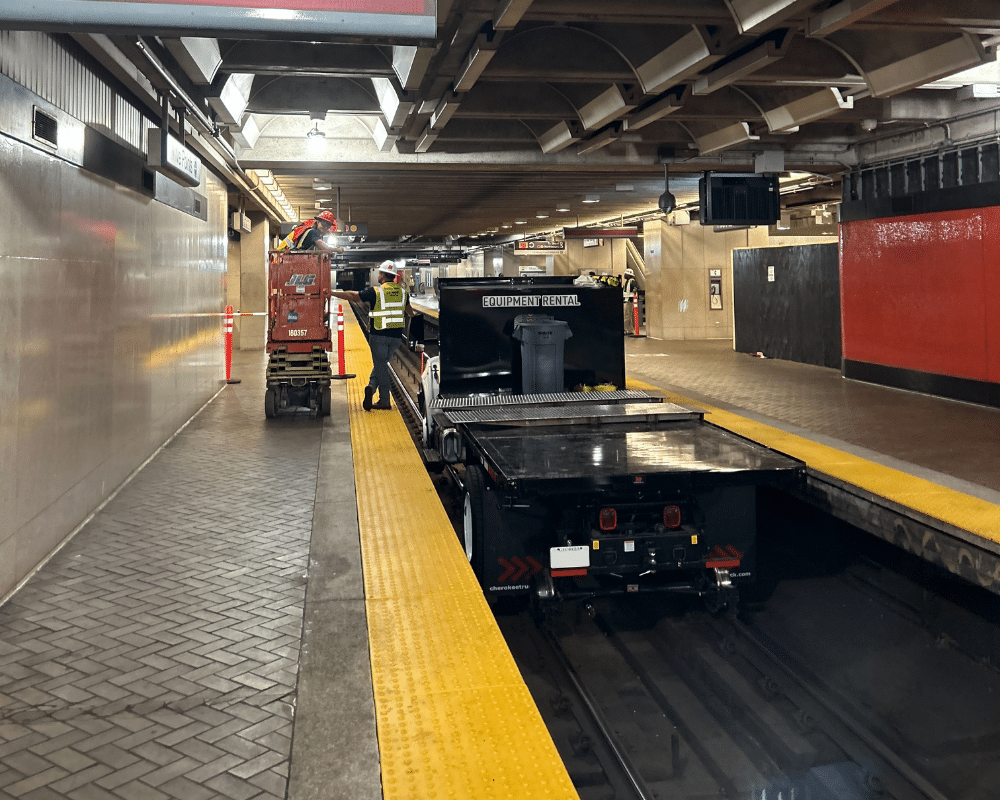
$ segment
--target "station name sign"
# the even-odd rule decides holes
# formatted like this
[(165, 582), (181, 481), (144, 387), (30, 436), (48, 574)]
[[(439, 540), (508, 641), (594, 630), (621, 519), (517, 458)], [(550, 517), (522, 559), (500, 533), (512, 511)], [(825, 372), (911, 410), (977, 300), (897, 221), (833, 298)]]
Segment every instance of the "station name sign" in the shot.
[(173, 136), (161, 128), (149, 128), (147, 141), (148, 165), (184, 186), (195, 187), (200, 186), (202, 173), (202, 162), (198, 156)]
[(579, 297), (574, 294), (547, 294), (545, 295), (519, 296), (501, 295), (487, 295), (483, 297), (483, 308), (540, 307), (556, 307), (577, 306), (581, 305)]
[(565, 248), (565, 242), (558, 242), (536, 241), (517, 241), (515, 244), (515, 250), (548, 251), (563, 251)]
[(638, 237), (639, 231), (638, 226), (624, 226), (622, 227), (613, 227), (597, 228), (593, 227), (581, 228), (563, 228), (564, 239), (620, 238)]
[[(411, 39), (433, 39), (437, 32), (437, 0), (138, 0), (48, 0), (44, 3), (33, 0), (0, 0), (0, 23), (32, 22), (36, 26), (43, 23), (69, 31), (119, 27), (127, 20), (141, 20), (143, 29), (160, 29), (164, 32), (189, 31), (195, 26), (206, 35), (222, 35), (250, 31), (265, 34), (275, 32)], [(7, 23), (2, 27), (16, 27)]]

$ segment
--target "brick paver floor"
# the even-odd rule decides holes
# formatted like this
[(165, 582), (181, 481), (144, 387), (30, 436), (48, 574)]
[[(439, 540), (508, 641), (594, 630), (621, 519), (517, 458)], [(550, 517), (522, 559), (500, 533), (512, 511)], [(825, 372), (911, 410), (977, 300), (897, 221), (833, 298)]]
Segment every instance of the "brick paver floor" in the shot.
[(228, 386), (0, 610), (0, 799), (59, 800), (264, 800), (286, 797), (299, 651), (322, 422), (305, 414), (265, 421), (256, 365), (241, 386)]

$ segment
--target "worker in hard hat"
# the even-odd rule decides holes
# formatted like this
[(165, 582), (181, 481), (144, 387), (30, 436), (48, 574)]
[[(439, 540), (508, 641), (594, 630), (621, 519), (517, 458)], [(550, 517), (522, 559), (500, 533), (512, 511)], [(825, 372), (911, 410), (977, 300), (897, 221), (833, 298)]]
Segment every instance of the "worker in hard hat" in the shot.
[(622, 279), (623, 320), (625, 333), (629, 335), (634, 333), (634, 303), (637, 302), (637, 285), (632, 268), (626, 268), (623, 274)]
[(314, 218), (307, 220), (299, 225), (279, 243), (277, 250), (302, 251), (317, 250), (332, 253), (343, 253), (345, 248), (331, 246), (325, 241), (325, 237), (338, 230), (336, 216), (330, 211), (323, 211)]
[[(391, 260), (385, 260), (378, 268), (378, 285), (358, 291), (333, 291), (332, 296), (352, 302), (364, 302), (370, 306), (368, 339), (374, 366), (364, 392), (363, 407), (367, 412), (373, 409), (390, 409), (391, 383), (389, 361), (401, 343), (405, 328), (405, 319), (416, 315), (409, 302), (409, 294), (404, 284), (395, 282), (399, 271)], [(377, 389), (378, 401), (372, 402)]]

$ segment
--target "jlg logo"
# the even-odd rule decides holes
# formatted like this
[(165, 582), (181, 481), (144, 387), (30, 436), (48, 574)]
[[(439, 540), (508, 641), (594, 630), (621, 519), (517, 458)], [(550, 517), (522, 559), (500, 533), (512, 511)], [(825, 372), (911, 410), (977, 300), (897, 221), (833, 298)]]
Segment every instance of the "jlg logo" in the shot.
[(292, 274), (286, 284), (286, 285), (293, 286), (311, 286), (316, 283), (316, 274)]

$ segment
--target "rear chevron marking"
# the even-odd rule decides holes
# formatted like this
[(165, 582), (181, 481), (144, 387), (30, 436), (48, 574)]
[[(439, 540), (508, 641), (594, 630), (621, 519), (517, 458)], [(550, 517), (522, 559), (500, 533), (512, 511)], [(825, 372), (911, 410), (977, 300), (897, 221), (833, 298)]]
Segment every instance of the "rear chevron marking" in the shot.
[(542, 570), (542, 566), (537, 560), (529, 556), (523, 558), (519, 557), (514, 557), (509, 560), (505, 558), (499, 558), (498, 563), (504, 568), (504, 572), (498, 577), (497, 581), (498, 585), (509, 581), (513, 582), (517, 582), (526, 577), (531, 577)]

